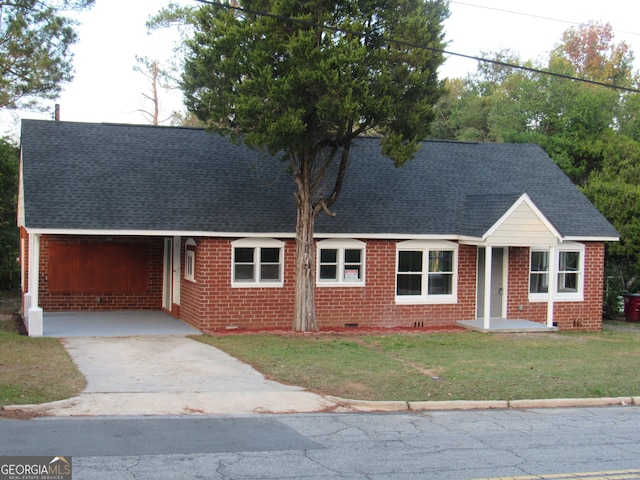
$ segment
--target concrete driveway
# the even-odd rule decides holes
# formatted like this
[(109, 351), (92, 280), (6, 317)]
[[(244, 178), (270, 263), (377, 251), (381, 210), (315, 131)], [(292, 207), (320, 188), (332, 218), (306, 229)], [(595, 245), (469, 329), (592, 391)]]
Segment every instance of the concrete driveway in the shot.
[(87, 387), (79, 396), (71, 399), (33, 407), (39, 413), (58, 416), (91, 415), (151, 415), (276, 413), (313, 412), (336, 408), (336, 403), (298, 387), (285, 385), (269, 380), (250, 366), (213, 347), (180, 335), (158, 336), (98, 337), (73, 337), (61, 339), (73, 360), (87, 379)]

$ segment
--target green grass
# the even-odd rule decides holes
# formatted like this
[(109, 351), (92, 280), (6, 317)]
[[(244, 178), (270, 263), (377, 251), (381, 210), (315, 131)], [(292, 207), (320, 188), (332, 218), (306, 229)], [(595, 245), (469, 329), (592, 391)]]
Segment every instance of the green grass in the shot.
[(5, 311), (0, 316), (0, 407), (7, 405), (17, 405), (41, 403), (64, 399), (77, 395), (86, 385), (85, 379), (72, 362), (69, 355), (58, 339), (50, 338), (33, 338), (19, 334), (16, 324)]
[(235, 335), (218, 337), (204, 336), (199, 339), (223, 350), (252, 365), (271, 379), (302, 386), (319, 393), (366, 400), (503, 400), (578, 397), (631, 396), (640, 395), (640, 330), (629, 332), (534, 334), (482, 334), (476, 333), (315, 336)]
[[(503, 400), (570, 397), (640, 396), (640, 324), (610, 321), (605, 323), (605, 332), (584, 334), (480, 334), (476, 333), (365, 335), (350, 334), (286, 335), (249, 334), (217, 337), (199, 335), (194, 338), (215, 346), (251, 364), (270, 378), (289, 384), (298, 385), (319, 393), (364, 400)], [(29, 337), (19, 334), (11, 315), (19, 304), (19, 295), (0, 293), (0, 405), (42, 403), (76, 396), (87, 384), (58, 339)]]

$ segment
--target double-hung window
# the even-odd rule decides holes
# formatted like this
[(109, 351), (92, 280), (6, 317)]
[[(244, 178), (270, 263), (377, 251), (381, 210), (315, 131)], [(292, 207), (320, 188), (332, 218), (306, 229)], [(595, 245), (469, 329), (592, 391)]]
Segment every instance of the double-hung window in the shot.
[(232, 241), (232, 287), (279, 287), (283, 286), (283, 270), (284, 242), (273, 239), (252, 239), (248, 238)]
[(185, 279), (191, 281), (195, 282), (195, 256), (196, 242), (192, 239), (187, 239), (185, 246), (185, 268), (184, 273)]
[(549, 269), (549, 251), (535, 251), (531, 250), (530, 275), (530, 293), (548, 293), (549, 279), (548, 273)]
[(396, 303), (455, 303), (457, 299), (457, 256), (458, 248), (457, 244), (450, 242), (407, 241), (397, 244), (396, 291)]
[[(555, 270), (557, 274), (556, 288), (553, 293), (554, 299), (561, 301), (583, 301), (584, 265), (585, 248), (583, 244), (568, 242), (556, 247)], [(531, 301), (547, 301), (549, 290), (550, 254), (550, 250), (531, 249), (530, 261), (529, 297)]]
[(330, 239), (317, 242), (317, 286), (364, 286), (365, 282), (365, 243), (357, 240), (347, 239)]

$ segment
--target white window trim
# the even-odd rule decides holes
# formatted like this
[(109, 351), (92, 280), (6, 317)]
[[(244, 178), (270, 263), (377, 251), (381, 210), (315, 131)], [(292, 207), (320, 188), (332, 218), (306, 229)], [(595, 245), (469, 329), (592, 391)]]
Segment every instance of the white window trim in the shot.
[[(231, 282), (232, 288), (280, 288), (284, 286), (284, 248), (285, 242), (270, 238), (244, 238), (231, 242), (232, 247), (231, 256)], [(258, 279), (257, 274), (254, 270), (254, 281), (249, 282), (245, 281), (235, 282), (235, 248), (252, 248), (256, 250), (264, 248), (277, 248), (280, 250), (279, 281), (269, 282), (262, 282)], [(254, 258), (259, 259), (259, 252), (254, 252)], [(258, 262), (254, 262), (254, 269), (261, 264)]]
[[(316, 247), (316, 285), (319, 287), (364, 287), (366, 279), (366, 243), (355, 239), (328, 239), (317, 242)], [(338, 264), (337, 266), (338, 280), (320, 280), (320, 251), (325, 249), (333, 249), (338, 251), (337, 260)], [(344, 280), (345, 250), (361, 250), (361, 278), (356, 280)]]
[[(442, 241), (409, 240), (400, 242), (396, 245), (396, 261), (394, 289), (395, 300), (396, 304), (410, 305), (415, 304), (453, 304), (457, 303), (458, 265), (458, 254), (459, 246), (456, 242)], [(423, 293), (420, 295), (397, 295), (397, 284), (399, 260), (399, 253), (402, 251), (423, 251), (423, 280), (422, 285)], [(453, 251), (453, 264), (452, 293), (445, 295), (428, 295), (428, 272), (429, 250), (444, 250)]]
[[(577, 292), (558, 292), (558, 281), (555, 282), (556, 290), (553, 295), (554, 302), (584, 302), (584, 296), (585, 262), (585, 255), (586, 249), (584, 244), (573, 242), (564, 242), (556, 247), (556, 258), (552, 260), (555, 264), (555, 274), (558, 275), (559, 271), (559, 264), (560, 252), (578, 252), (580, 253)], [(529, 301), (533, 303), (538, 302), (548, 302), (549, 298), (548, 293), (531, 293), (531, 253), (536, 251), (549, 253), (549, 249), (531, 247), (529, 255), (529, 271), (528, 275), (529, 291)], [(548, 263), (551, 266), (552, 259)]]
[[(195, 277), (195, 251), (188, 247), (196, 247), (197, 245), (194, 239), (188, 239), (185, 243), (185, 265), (184, 278), (189, 281), (196, 282)], [(190, 261), (191, 259), (191, 272), (189, 267)]]

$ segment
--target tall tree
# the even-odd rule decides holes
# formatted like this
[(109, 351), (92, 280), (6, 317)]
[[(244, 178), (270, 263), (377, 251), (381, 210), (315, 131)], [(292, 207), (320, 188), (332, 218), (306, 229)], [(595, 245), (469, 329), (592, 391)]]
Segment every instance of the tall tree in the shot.
[(16, 226), (16, 216), (18, 185), (18, 171), (19, 149), (11, 140), (2, 138), (0, 142), (0, 289), (4, 290), (15, 288), (19, 281), (19, 272), (17, 260), (19, 243), (19, 232)]
[(244, 9), (204, 6), (195, 14), (195, 32), (189, 43), (182, 85), (188, 106), (211, 130), (225, 134), (252, 147), (266, 149), (273, 154), (280, 153), (289, 166), (296, 184), (296, 291), (293, 328), (299, 331), (317, 330), (314, 298), (315, 274), (314, 224), (316, 216), (322, 212), (332, 215), (331, 209), (342, 188), (352, 143), (358, 136), (375, 130), (381, 137), (382, 152), (398, 166), (410, 159), (429, 132), (429, 126), (435, 115), (433, 106), (444, 91), (436, 71), (445, 58), (436, 49), (443, 49), (443, 21), (448, 17), (448, 2), (444, 0), (355, 0), (339, 1), (317, 0), (246, 0), (238, 2)]
[[(478, 73), (463, 80), (451, 80), (455, 94), (445, 98), (438, 105), (441, 116), (435, 133), (450, 139), (538, 143), (585, 193), (621, 234), (621, 241), (607, 247), (607, 276), (618, 280), (610, 292), (613, 306), (620, 291), (635, 290), (640, 283), (640, 170), (640, 94), (632, 93), (530, 71), (521, 71), (500, 65), (487, 64), (479, 66)], [(545, 64), (528, 62), (525, 66), (593, 81), (637, 88), (640, 84), (637, 73), (632, 70), (633, 53), (625, 43), (615, 43), (612, 28), (607, 24), (591, 22), (567, 30)], [(488, 56), (497, 60), (521, 64), (507, 51)]]
[(640, 143), (616, 132), (609, 132), (601, 143), (604, 162), (602, 169), (592, 172), (583, 192), (616, 228), (620, 234), (620, 241), (608, 245), (606, 259), (606, 271), (607, 289), (605, 297), (605, 309), (608, 314), (617, 315), (620, 292), (637, 292), (640, 285)]
[(633, 73), (633, 64), (634, 56), (626, 42), (614, 43), (614, 33), (611, 24), (593, 21), (586, 23), (570, 28), (564, 32), (561, 42), (556, 47), (552, 56), (564, 60), (572, 66), (576, 75), (581, 78), (624, 86), (628, 86)]
[(71, 63), (72, 55), (69, 47), (77, 41), (77, 37), (72, 20), (61, 15), (65, 11), (90, 7), (96, 0), (0, 0), (0, 108), (12, 109), (37, 106), (38, 99), (54, 99), (60, 94), (62, 84), (71, 80), (73, 71)]
[(157, 125), (176, 116), (177, 112), (173, 112), (166, 118), (160, 119), (161, 110), (160, 91), (164, 91), (178, 88), (177, 84), (168, 70), (160, 65), (159, 61), (145, 57), (136, 56), (137, 65), (133, 67), (135, 71), (143, 75), (149, 83), (149, 90), (141, 94), (146, 101), (151, 103), (151, 110), (143, 108), (137, 110), (150, 120), (153, 125)]

